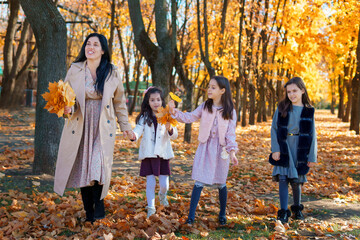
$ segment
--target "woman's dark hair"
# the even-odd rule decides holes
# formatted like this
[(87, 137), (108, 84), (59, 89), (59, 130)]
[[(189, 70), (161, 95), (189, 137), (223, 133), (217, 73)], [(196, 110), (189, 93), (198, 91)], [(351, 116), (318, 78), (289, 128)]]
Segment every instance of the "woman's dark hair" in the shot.
[[(222, 94), (221, 99), (221, 103), (223, 108), (222, 111), (222, 117), (225, 119), (232, 119), (233, 117), (234, 104), (233, 103), (231, 93), (229, 80), (226, 78), (222, 76), (214, 76), (210, 78), (216, 80), (217, 83), (220, 89), (224, 89), (225, 87), (225, 92)], [(207, 99), (204, 105), (204, 109), (207, 109), (211, 114), (212, 112), (213, 100), (211, 99)]]
[(288, 96), (286, 89), (288, 85), (292, 84), (296, 84), (296, 85), (300, 90), (304, 90), (304, 92), (302, 95), (302, 103), (303, 103), (305, 107), (312, 107), (310, 103), (310, 101), (305, 85), (304, 81), (299, 77), (295, 77), (291, 79), (284, 85), (285, 92), (285, 96), (283, 100), (279, 102), (278, 109), (281, 114), (282, 117), (286, 117), (288, 112), (289, 111), (293, 109), (293, 106), (291, 101)]
[(110, 57), (109, 49), (106, 37), (104, 35), (97, 33), (91, 33), (91, 34), (87, 36), (82, 46), (79, 54), (75, 60), (74, 63), (79, 62), (83, 62), (88, 59), (87, 58), (85, 54), (85, 48), (90, 37), (98, 37), (103, 52), (104, 52), (101, 58), (101, 61), (99, 65), (96, 70), (96, 79), (95, 88), (98, 94), (103, 94), (104, 86), (105, 80), (106, 82), (107, 77), (111, 75), (113, 68)]
[(162, 101), (162, 107), (165, 107), (165, 102), (162, 90), (158, 87), (150, 87), (145, 94), (141, 105), (141, 110), (139, 114), (136, 118), (136, 123), (137, 125), (139, 121), (142, 116), (144, 119), (144, 123), (148, 124), (150, 127), (153, 121), (152, 118), (153, 112), (150, 106), (149, 101), (151, 94), (158, 93), (159, 93)]

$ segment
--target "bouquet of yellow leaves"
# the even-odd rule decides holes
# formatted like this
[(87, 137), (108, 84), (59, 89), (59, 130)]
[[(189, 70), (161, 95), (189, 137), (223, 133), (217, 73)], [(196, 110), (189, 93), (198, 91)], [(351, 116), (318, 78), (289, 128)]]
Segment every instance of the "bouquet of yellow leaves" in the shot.
[(46, 109), (51, 113), (55, 113), (59, 117), (63, 117), (64, 113), (64, 108), (65, 106), (72, 107), (75, 103), (75, 99), (76, 95), (71, 87), (68, 82), (64, 83), (61, 79), (59, 82), (49, 83), (49, 87), (48, 88), (49, 92), (42, 94), (42, 97), (47, 101), (46, 106), (43, 108)]
[(158, 109), (158, 113), (156, 114), (157, 120), (157, 122), (164, 125), (168, 122), (173, 126), (175, 126), (177, 125), (177, 121), (171, 117), (171, 115), (169, 111), (169, 107), (168, 104), (165, 108), (161, 107)]
[[(169, 112), (169, 107), (168, 104), (165, 108), (161, 107), (158, 109), (158, 113), (156, 115), (158, 123), (165, 125), (168, 121), (172, 126), (176, 126), (177, 125), (177, 121), (171, 117), (170, 110)], [(182, 101), (178, 96), (171, 92), (169, 94), (172, 99), (177, 102), (181, 102)]]

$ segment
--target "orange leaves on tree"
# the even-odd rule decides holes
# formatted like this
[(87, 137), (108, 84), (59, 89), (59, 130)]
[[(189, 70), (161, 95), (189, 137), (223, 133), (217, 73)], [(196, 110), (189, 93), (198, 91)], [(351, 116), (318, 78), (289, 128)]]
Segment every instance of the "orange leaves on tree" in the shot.
[(165, 125), (168, 121), (172, 126), (176, 126), (177, 125), (177, 121), (171, 117), (171, 115), (169, 111), (169, 107), (168, 104), (165, 108), (161, 107), (159, 109), (157, 114), (156, 115), (158, 123)]
[(64, 107), (66, 106), (70, 107), (74, 105), (75, 103), (75, 94), (68, 82), (64, 83), (61, 79), (59, 82), (49, 83), (49, 92), (47, 92), (42, 95), (45, 100), (46, 101), (47, 101), (46, 105), (44, 108), (48, 110), (51, 113), (55, 113), (58, 117), (62, 117), (64, 113)]

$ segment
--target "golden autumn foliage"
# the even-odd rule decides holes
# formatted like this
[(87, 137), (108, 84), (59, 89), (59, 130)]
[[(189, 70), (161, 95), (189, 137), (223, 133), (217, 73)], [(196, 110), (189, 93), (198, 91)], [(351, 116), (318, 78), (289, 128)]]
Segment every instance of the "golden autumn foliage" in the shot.
[(175, 102), (181, 103), (182, 101), (182, 99), (173, 93), (171, 92), (169, 92), (169, 94), (172, 100), (177, 101)]
[(64, 83), (61, 79), (59, 82), (49, 83), (49, 92), (42, 94), (43, 98), (47, 101), (46, 105), (44, 108), (48, 110), (51, 113), (55, 113), (58, 117), (62, 117), (64, 113), (64, 108), (65, 106), (72, 107), (75, 103), (75, 94), (68, 82)]
[(176, 126), (177, 125), (177, 121), (171, 117), (171, 115), (169, 111), (169, 107), (168, 104), (165, 108), (161, 107), (158, 109), (158, 113), (156, 115), (158, 123), (165, 125), (168, 121), (172, 126)]

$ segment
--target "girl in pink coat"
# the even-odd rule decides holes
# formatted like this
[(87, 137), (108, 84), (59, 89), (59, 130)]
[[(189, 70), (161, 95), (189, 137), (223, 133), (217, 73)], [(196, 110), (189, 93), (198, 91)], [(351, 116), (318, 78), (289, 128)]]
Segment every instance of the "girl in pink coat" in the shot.
[(236, 166), (238, 161), (235, 155), (238, 149), (236, 141), (235, 128), (236, 130), (236, 114), (231, 96), (230, 85), (228, 79), (222, 76), (215, 76), (210, 79), (208, 90), (208, 99), (196, 109), (192, 112), (185, 113), (175, 109), (175, 105), (173, 101), (169, 102), (170, 112), (174, 118), (183, 123), (190, 123), (200, 119), (199, 136), (198, 135), (199, 145), (195, 155), (192, 172), (192, 178), (195, 182), (192, 193), (189, 214), (186, 223), (193, 224), (195, 217), (195, 211), (199, 201), (202, 189), (206, 185), (216, 186), (219, 191), (220, 208), (219, 219), (219, 223), (222, 225), (226, 224), (226, 214), (227, 192), (226, 181), (229, 169), (230, 160)]

